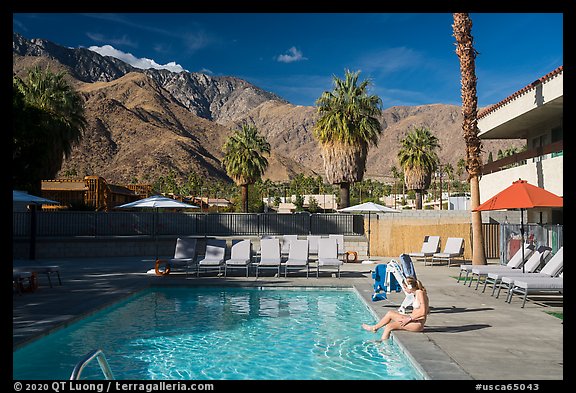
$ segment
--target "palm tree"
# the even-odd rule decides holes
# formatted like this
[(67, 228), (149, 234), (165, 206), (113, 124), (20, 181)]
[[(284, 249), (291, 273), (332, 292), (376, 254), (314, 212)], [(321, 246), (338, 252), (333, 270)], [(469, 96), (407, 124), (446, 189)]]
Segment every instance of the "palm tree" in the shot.
[(397, 185), (398, 181), (401, 182), (403, 189), (403, 195), (404, 193), (404, 174), (400, 171), (398, 170), (396, 166), (392, 166), (391, 169), (392, 175), (394, 179), (393, 187), (394, 189), (394, 207), (396, 210), (396, 202), (398, 190), (397, 189)]
[(333, 77), (334, 88), (332, 92), (325, 91), (316, 102), (320, 116), (313, 130), (314, 135), (321, 145), (327, 182), (340, 185), (340, 208), (348, 207), (350, 203), (350, 183), (363, 180), (368, 149), (370, 145), (377, 146), (382, 129), (380, 122), (377, 117), (381, 114), (382, 101), (377, 95), (368, 95), (369, 81), (358, 82), (359, 72), (353, 73), (345, 69), (345, 80)]
[(401, 142), (401, 147), (398, 153), (399, 162), (404, 172), (404, 178), (408, 189), (416, 191), (416, 209), (422, 209), (422, 194), (430, 185), (432, 173), (436, 170), (439, 160), (436, 151), (440, 146), (437, 137), (432, 134), (428, 128), (424, 127), (414, 127)]
[(248, 185), (253, 184), (263, 175), (268, 165), (268, 161), (264, 156), (265, 153), (270, 154), (270, 145), (263, 136), (260, 135), (256, 127), (247, 124), (243, 124), (240, 130), (236, 130), (223, 147), (224, 153), (223, 164), (229, 176), (241, 187), (243, 212), (248, 212)]
[(447, 187), (448, 201), (450, 197), (450, 190), (451, 184), (454, 180), (454, 171), (453, 166), (449, 163), (448, 163), (443, 166), (443, 171), (447, 176), (448, 181)]
[(27, 168), (34, 181), (33, 187), (39, 191), (41, 179), (53, 179), (61, 168), (63, 160), (69, 157), (73, 146), (80, 140), (87, 125), (85, 116), (83, 99), (64, 78), (64, 72), (54, 74), (47, 69), (43, 71), (38, 66), (29, 70), (25, 79), (13, 76), (14, 115), (13, 136), (14, 146), (13, 155), (14, 165), (19, 168)]
[(472, 28), (472, 21), (468, 13), (453, 13), (453, 29), (456, 42), (456, 52), (460, 63), (463, 124), (462, 123), (463, 134), (466, 144), (466, 167), (468, 174), (468, 181), (470, 185), (472, 217), (472, 264), (485, 265), (486, 261), (482, 231), (482, 224), (481, 213), (472, 211), (480, 204), (479, 176), (481, 176), (482, 168), (481, 150), (482, 144), (478, 137), (477, 114), (477, 103), (475, 65), (476, 52), (473, 45)]

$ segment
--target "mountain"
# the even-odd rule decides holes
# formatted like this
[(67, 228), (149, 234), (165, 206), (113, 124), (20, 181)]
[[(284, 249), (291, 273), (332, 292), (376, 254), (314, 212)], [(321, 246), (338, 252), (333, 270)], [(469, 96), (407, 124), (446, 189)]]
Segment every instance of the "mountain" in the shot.
[[(73, 172), (79, 175), (96, 174), (116, 183), (143, 182), (172, 173), (183, 180), (192, 171), (208, 177), (230, 181), (221, 165), (222, 147), (228, 136), (244, 122), (255, 125), (271, 145), (270, 165), (264, 177), (276, 181), (287, 180), (299, 172), (307, 175), (324, 175), (323, 164), (320, 147), (311, 133), (318, 115), (314, 107), (293, 105), (275, 94), (263, 90), (239, 78), (151, 69), (145, 70), (135, 68), (113, 57), (104, 56), (84, 48), (66, 48), (42, 39), (28, 39), (13, 33), (13, 73), (23, 76), (30, 67), (37, 65), (59, 71), (66, 71), (68, 80), (85, 99), (88, 127), (80, 144), (74, 148), (71, 157), (63, 163), (61, 175)], [(397, 106), (384, 110), (381, 117), (383, 132), (377, 147), (370, 149), (365, 178), (390, 180), (392, 166), (398, 167), (396, 156), (401, 140), (412, 126), (427, 126), (439, 138), (441, 149), (439, 153), (442, 163), (451, 163), (454, 168), (466, 149), (461, 133), (461, 119), (460, 106), (437, 104), (419, 106)], [(499, 148), (522, 146), (522, 141), (484, 141), (484, 150), (495, 154)]]

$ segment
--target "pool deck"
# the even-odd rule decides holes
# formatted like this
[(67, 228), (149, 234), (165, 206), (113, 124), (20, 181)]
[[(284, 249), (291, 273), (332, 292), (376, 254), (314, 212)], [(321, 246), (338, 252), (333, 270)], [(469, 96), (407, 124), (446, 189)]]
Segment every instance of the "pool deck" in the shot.
[[(423, 333), (394, 332), (393, 337), (420, 366), (430, 380), (478, 380), (493, 381), (512, 380), (520, 382), (551, 380), (563, 380), (563, 321), (546, 312), (563, 311), (563, 303), (550, 299), (528, 299), (525, 308), (521, 308), (521, 299), (515, 295), (510, 305), (504, 301), (505, 294), (496, 299), (490, 295), (490, 289), (485, 293), (456, 281), (460, 268), (435, 265), (426, 267), (423, 262), (415, 262), (416, 273), (428, 290), (430, 301), (430, 314)], [(150, 285), (191, 285), (290, 286), (354, 286), (379, 317), (389, 310), (396, 310), (404, 297), (402, 293), (391, 293), (386, 301), (371, 302), (374, 282), (370, 274), (377, 264), (348, 263), (343, 266), (340, 280), (325, 270), (317, 280), (314, 271), (308, 279), (301, 273), (290, 272), (288, 278), (272, 276), (272, 271), (266, 271), (257, 279), (252, 275), (246, 279), (243, 270), (235, 270), (226, 278), (203, 273), (199, 279), (193, 274), (188, 277), (181, 273), (160, 277), (145, 273), (155, 265), (150, 258), (135, 257), (131, 258), (81, 259), (47, 259), (32, 261), (14, 261), (14, 265), (57, 265), (61, 267), (62, 286), (58, 285), (58, 278), (52, 277), (53, 287), (49, 287), (46, 277), (40, 276), (40, 287), (34, 293), (13, 294), (13, 349), (76, 320), (87, 313), (95, 311)], [(391, 258), (372, 258), (385, 264)], [(381, 338), (378, 332), (374, 339)]]

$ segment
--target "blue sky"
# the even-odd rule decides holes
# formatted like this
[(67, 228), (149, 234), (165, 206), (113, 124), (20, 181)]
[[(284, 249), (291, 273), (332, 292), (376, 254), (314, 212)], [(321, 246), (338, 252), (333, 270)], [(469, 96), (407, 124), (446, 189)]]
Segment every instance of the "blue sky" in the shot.
[[(100, 53), (113, 55), (142, 68), (151, 66), (193, 72), (203, 72), (216, 76), (234, 76), (244, 79), (297, 105), (313, 105), (322, 92), (332, 89), (332, 76), (343, 77), (345, 69), (362, 71), (359, 78), (372, 80), (371, 92), (381, 97), (384, 108), (399, 105), (419, 105), (439, 103), (461, 105), (459, 65), (452, 34), (452, 15), (448, 13), (241, 13), (186, 13), (182, 14), (158, 13), (121, 14), (105, 13), (80, 14), (70, 13), (15, 13), (13, 17), (13, 30), (28, 38), (43, 38), (64, 46), (92, 48)], [(497, 102), (563, 64), (563, 15), (559, 13), (471, 13), (475, 48), (479, 53), (476, 60), (479, 106), (483, 107)]]

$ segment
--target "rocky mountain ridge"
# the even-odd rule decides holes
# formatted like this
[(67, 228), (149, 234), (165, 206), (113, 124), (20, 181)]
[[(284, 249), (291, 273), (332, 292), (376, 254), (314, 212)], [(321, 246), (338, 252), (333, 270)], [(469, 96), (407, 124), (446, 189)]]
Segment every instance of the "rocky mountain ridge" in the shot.
[[(184, 72), (177, 73), (164, 70), (140, 70), (112, 57), (103, 56), (87, 49), (69, 49), (42, 39), (28, 40), (14, 32), (13, 39), (13, 73), (23, 75), (31, 66), (40, 65), (67, 72), (70, 80), (86, 100), (86, 113), (89, 124), (81, 143), (73, 149), (72, 155), (63, 165), (61, 173), (97, 174), (113, 182), (145, 181), (171, 172), (183, 180), (191, 171), (210, 177), (230, 181), (221, 165), (222, 147), (227, 137), (244, 122), (254, 124), (271, 144), (272, 152), (265, 177), (275, 181), (286, 180), (298, 173), (309, 175), (324, 175), (321, 149), (311, 133), (318, 115), (314, 107), (296, 106), (241, 79)], [(400, 141), (412, 126), (427, 126), (439, 139), (442, 147), (439, 153), (442, 163), (451, 163), (456, 169), (456, 163), (464, 154), (464, 140), (461, 136), (461, 121), (460, 106), (435, 104), (431, 105), (390, 107), (384, 110), (381, 117), (383, 132), (377, 147), (369, 151), (366, 178), (390, 180), (392, 166), (398, 167), (396, 156)], [(519, 141), (484, 141), (486, 153), (511, 146), (520, 146)]]

